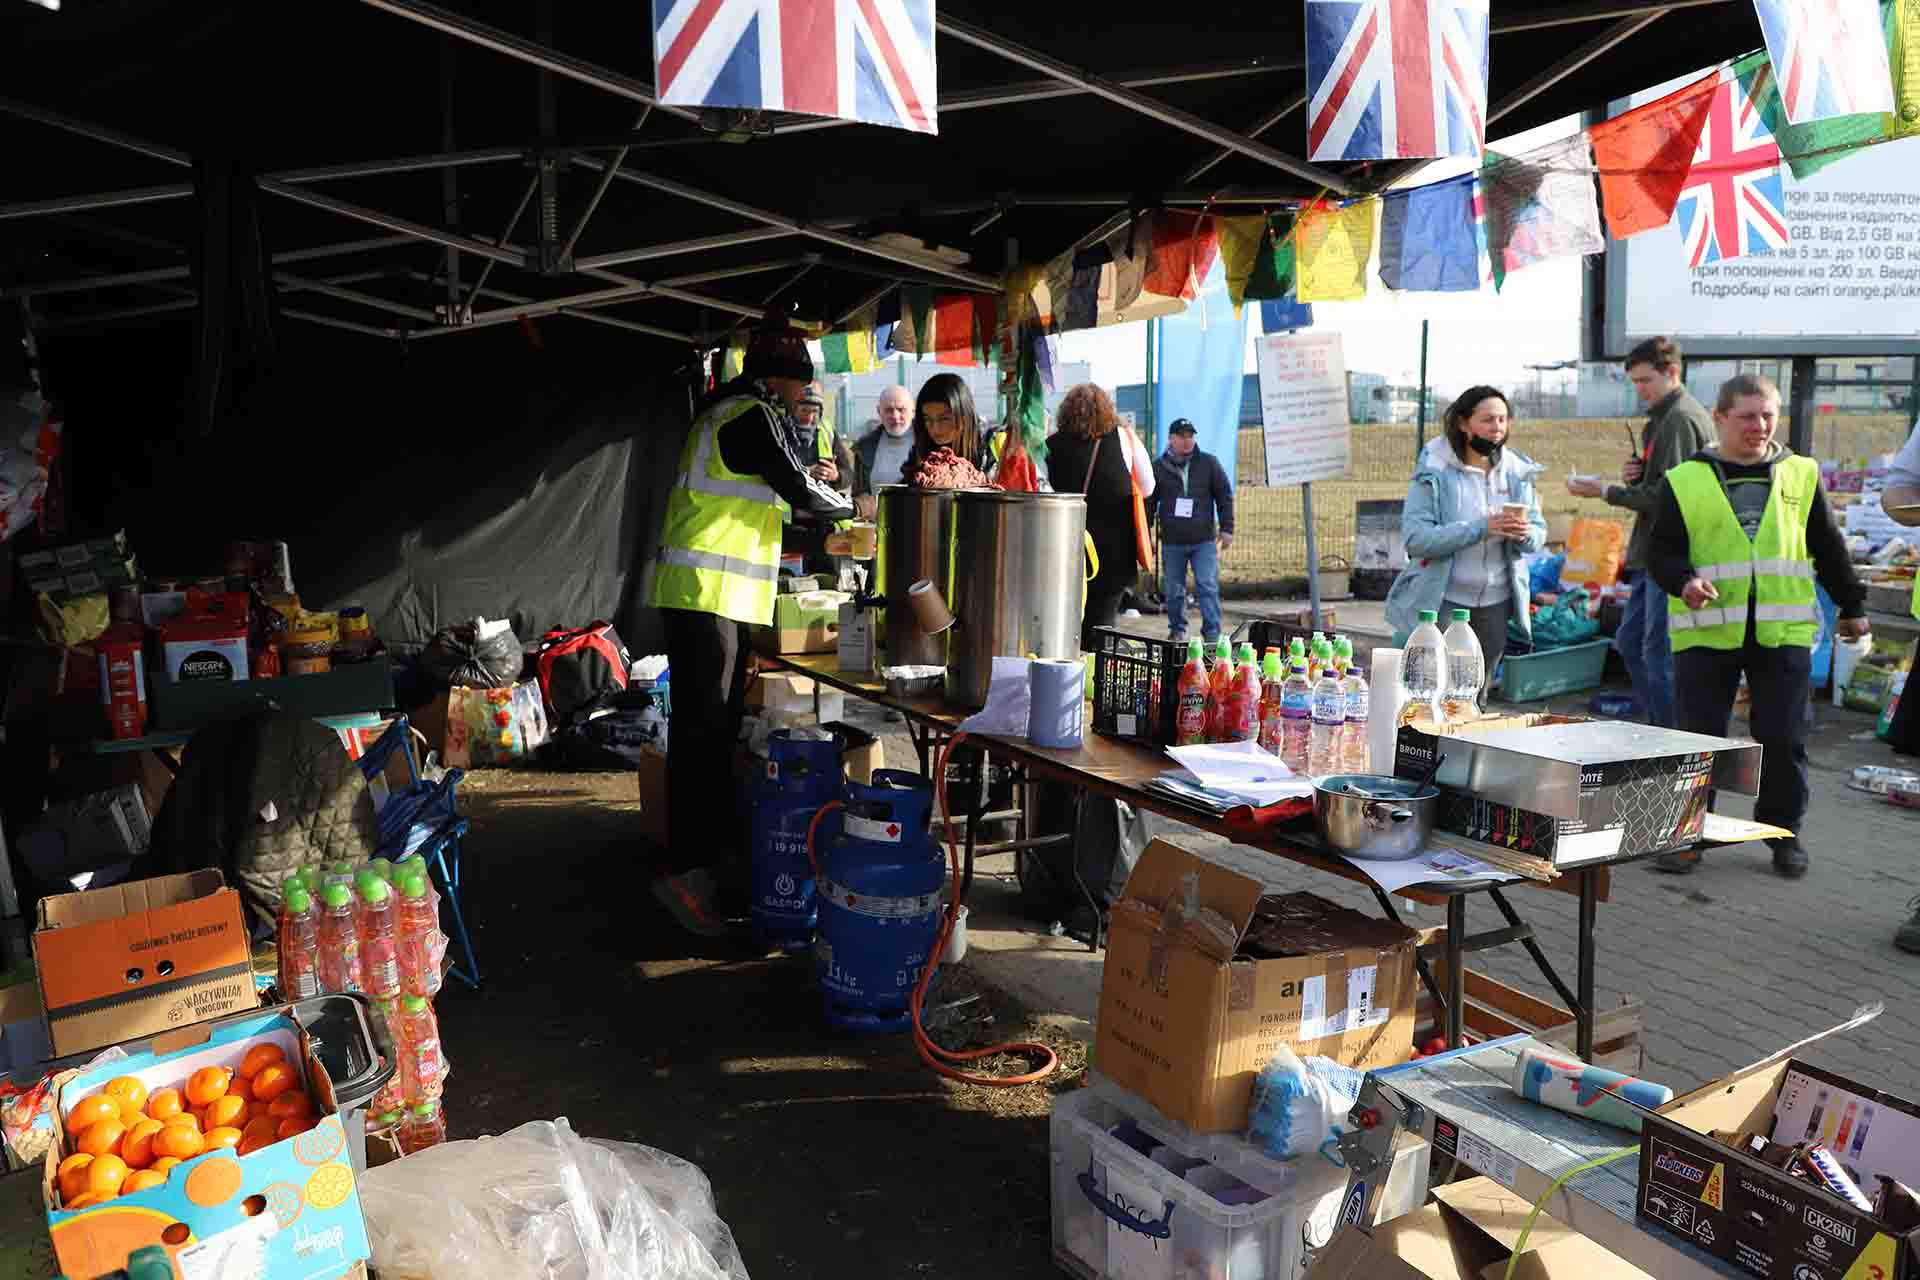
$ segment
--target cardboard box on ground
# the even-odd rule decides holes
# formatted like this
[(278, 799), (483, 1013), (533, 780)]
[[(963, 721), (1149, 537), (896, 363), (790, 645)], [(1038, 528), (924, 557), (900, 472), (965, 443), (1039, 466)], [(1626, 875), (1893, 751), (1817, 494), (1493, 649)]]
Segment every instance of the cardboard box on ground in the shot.
[(59, 798), (19, 838), (20, 856), (41, 892), (66, 888), (71, 877), (94, 871), (97, 887), (120, 877), (132, 860), (145, 854), (150, 846), (152, 823), (172, 784), (173, 774), (150, 752), (91, 753), (66, 753), (53, 777), (53, 790)]
[[(1255, 1077), (1279, 1045), (1362, 1069), (1405, 1062), (1413, 1049), (1415, 932), (1305, 894), (1269, 894), (1260, 854), (1224, 848), (1201, 855), (1157, 839), (1142, 852), (1115, 907), (1099, 1005), (1095, 1058), (1101, 1072), (1200, 1134), (1244, 1129)], [(1292, 954), (1255, 958), (1246, 951), (1250, 935), (1278, 938)], [(1196, 927), (1188, 901), (1202, 912)]]

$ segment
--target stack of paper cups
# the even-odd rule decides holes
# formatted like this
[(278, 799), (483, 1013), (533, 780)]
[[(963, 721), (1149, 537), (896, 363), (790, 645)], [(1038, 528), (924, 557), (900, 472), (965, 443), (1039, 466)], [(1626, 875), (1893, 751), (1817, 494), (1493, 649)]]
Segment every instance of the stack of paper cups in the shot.
[(1082, 746), (1085, 668), (1081, 660), (1035, 659), (1029, 665), (1030, 690), (1029, 739), (1037, 746), (1061, 749), (1077, 749)]
[(1400, 678), (1403, 653), (1401, 649), (1376, 647), (1371, 652), (1368, 731), (1371, 772), (1390, 776), (1395, 773), (1396, 743), (1400, 715), (1406, 701)]

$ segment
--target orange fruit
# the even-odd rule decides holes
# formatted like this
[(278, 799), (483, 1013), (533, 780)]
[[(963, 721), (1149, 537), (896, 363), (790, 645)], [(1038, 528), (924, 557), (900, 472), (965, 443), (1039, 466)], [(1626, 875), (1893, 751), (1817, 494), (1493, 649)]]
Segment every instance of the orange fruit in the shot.
[(152, 1138), (152, 1150), (160, 1157), (169, 1157), (179, 1161), (189, 1160), (205, 1151), (205, 1142), (198, 1130), (185, 1124), (172, 1123), (163, 1126), (162, 1130)]
[(282, 1061), (263, 1066), (252, 1078), (254, 1100), (270, 1103), (283, 1094), (299, 1085), (299, 1078), (290, 1066)]
[(122, 1142), (128, 1128), (117, 1118), (99, 1121), (82, 1132), (77, 1142), (79, 1151), (99, 1157), (111, 1154), (118, 1160)]
[(285, 1053), (277, 1044), (263, 1043), (256, 1045), (249, 1049), (238, 1069), (238, 1076), (251, 1079), (264, 1067), (271, 1064), (285, 1061)]
[(132, 1105), (127, 1099), (121, 1098), (119, 1102), (121, 1122), (130, 1128), (138, 1121), (148, 1118), (143, 1109)]
[(86, 1192), (88, 1182), (86, 1170), (96, 1157), (85, 1153), (76, 1153), (65, 1158), (58, 1167), (57, 1178), (63, 1204), (67, 1204)]
[(205, 1149), (210, 1150), (237, 1147), (244, 1137), (242, 1130), (230, 1127), (221, 1127), (210, 1130), (205, 1136)]
[(155, 1159), (149, 1170), (145, 1171), (160, 1175), (163, 1180), (170, 1174), (171, 1169), (181, 1163), (180, 1157), (164, 1156)]
[(148, 1167), (153, 1160), (152, 1140), (164, 1126), (159, 1121), (143, 1118), (129, 1127), (122, 1141), (121, 1156), (131, 1168), (138, 1170)]
[(68, 1115), (67, 1122), (68, 1133), (76, 1137), (97, 1123), (106, 1120), (119, 1120), (121, 1115), (118, 1099), (104, 1093), (95, 1093), (76, 1103)]
[(209, 1103), (202, 1116), (203, 1128), (209, 1129), (226, 1126), (244, 1128), (252, 1110), (248, 1102), (228, 1094)]
[(319, 1122), (310, 1114), (293, 1116), (280, 1121), (276, 1133), (277, 1140), (284, 1140), (309, 1131)]
[(190, 1104), (196, 1107), (203, 1107), (226, 1094), (232, 1074), (227, 1068), (206, 1067), (195, 1071), (187, 1082), (186, 1095)]
[(262, 1135), (256, 1131), (248, 1130), (234, 1150), (238, 1156), (245, 1157), (274, 1144), (278, 1139), (273, 1135)]
[(184, 1106), (181, 1094), (177, 1089), (163, 1088), (152, 1092), (147, 1101), (146, 1112), (150, 1118), (164, 1122), (183, 1113)]
[(203, 1133), (203, 1127), (198, 1114), (190, 1112), (184, 1112), (163, 1122), (163, 1126), (168, 1127), (178, 1126), (187, 1128), (196, 1133)]
[(119, 1194), (121, 1187), (131, 1171), (125, 1162), (120, 1157), (110, 1154), (104, 1154), (96, 1157), (86, 1170), (88, 1191), (107, 1197)]
[(123, 1111), (130, 1107), (136, 1113), (141, 1110), (148, 1098), (148, 1090), (140, 1080), (132, 1076), (121, 1076), (109, 1081), (101, 1092), (120, 1100)]
[(278, 1121), (301, 1116), (311, 1116), (315, 1114), (312, 1102), (304, 1092), (299, 1090), (290, 1090), (273, 1099), (267, 1106), (267, 1113)]
[(65, 1208), (69, 1211), (75, 1211), (95, 1206), (110, 1198), (97, 1193), (87, 1192), (65, 1203)]
[(264, 1135), (272, 1135), (277, 1131), (278, 1121), (269, 1114), (263, 1112), (255, 1116), (243, 1129), (243, 1132), (251, 1134), (256, 1133)]
[(254, 1100), (251, 1077), (236, 1074), (233, 1079), (229, 1082), (227, 1096), (232, 1097), (237, 1097), (249, 1102)]
[(121, 1195), (128, 1195), (163, 1185), (166, 1181), (166, 1174), (149, 1169), (136, 1171), (130, 1174), (121, 1186)]

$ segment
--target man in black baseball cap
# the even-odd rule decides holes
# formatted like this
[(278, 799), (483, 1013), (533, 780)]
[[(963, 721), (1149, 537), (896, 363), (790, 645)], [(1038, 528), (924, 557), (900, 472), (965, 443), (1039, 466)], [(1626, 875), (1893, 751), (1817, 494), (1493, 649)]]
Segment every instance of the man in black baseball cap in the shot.
[(1156, 485), (1145, 501), (1149, 519), (1158, 513), (1163, 571), (1163, 592), (1171, 639), (1177, 642), (1187, 639), (1186, 578), (1191, 566), (1204, 640), (1212, 644), (1221, 634), (1219, 555), (1231, 545), (1234, 519), (1232, 488), (1219, 459), (1197, 447), (1197, 430), (1191, 421), (1182, 417), (1170, 425), (1166, 451), (1155, 461)]

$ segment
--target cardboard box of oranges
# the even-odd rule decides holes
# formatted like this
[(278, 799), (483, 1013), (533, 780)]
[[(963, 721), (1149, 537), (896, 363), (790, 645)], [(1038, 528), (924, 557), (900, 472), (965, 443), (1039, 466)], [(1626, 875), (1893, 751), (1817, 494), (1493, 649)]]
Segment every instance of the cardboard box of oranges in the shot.
[(62, 1271), (90, 1277), (122, 1267), (132, 1250), (155, 1243), (168, 1247), (180, 1276), (245, 1275), (274, 1280), (327, 1280), (354, 1275), (370, 1252), (346, 1138), (331, 1082), (299, 1023), (282, 1013), (255, 1013), (204, 1024), (140, 1046), (130, 1056), (81, 1073), (63, 1084), (56, 1095), (59, 1137), (46, 1162), (43, 1187), (51, 1239)]

